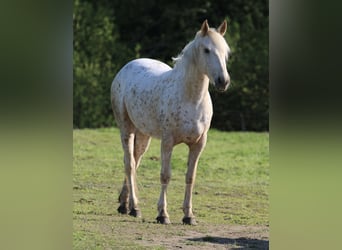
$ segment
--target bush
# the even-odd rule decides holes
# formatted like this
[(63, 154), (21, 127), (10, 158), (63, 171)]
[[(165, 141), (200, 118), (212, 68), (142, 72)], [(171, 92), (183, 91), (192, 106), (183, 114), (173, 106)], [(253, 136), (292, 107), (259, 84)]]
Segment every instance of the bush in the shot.
[(232, 85), (226, 93), (222, 94), (211, 90), (214, 107), (213, 127), (223, 130), (245, 130), (264, 131), (269, 129), (268, 125), (269, 109), (268, 100), (269, 96), (268, 65), (268, 1), (262, 0), (249, 1), (245, 0), (218, 1), (202, 0), (185, 1), (153, 0), (138, 1), (134, 0), (115, 1), (100, 0), (93, 3), (86, 0), (75, 0), (74, 17), (74, 128), (113, 126), (114, 122), (110, 102), (110, 85), (115, 75), (124, 64), (137, 57), (148, 57), (158, 59), (171, 64), (171, 57), (176, 56), (189, 41), (193, 39), (203, 20), (208, 19), (211, 26), (219, 25), (225, 17), (228, 21), (228, 30), (226, 37), (233, 53), (228, 64), (228, 70), (231, 76)]
[(133, 53), (118, 41), (119, 35), (115, 25), (113, 11), (101, 5), (97, 6), (87, 2), (82, 2), (75, 0), (74, 25), (74, 64), (73, 71), (74, 75), (73, 108), (74, 113), (73, 118), (74, 127), (82, 128), (87, 127), (93, 128), (113, 125), (113, 116), (111, 111), (110, 98), (110, 86), (115, 74), (129, 58), (133, 58)]

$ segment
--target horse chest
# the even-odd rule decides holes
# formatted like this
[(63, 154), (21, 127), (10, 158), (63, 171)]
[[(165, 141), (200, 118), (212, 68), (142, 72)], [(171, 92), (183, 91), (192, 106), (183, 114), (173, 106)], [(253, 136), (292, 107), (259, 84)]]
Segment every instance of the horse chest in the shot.
[(169, 119), (173, 121), (170, 125), (172, 127), (173, 135), (176, 141), (180, 142), (191, 143), (196, 142), (209, 128), (211, 120), (212, 114), (211, 110), (204, 110), (206, 109), (200, 111), (195, 108), (184, 108), (175, 113), (171, 112)]

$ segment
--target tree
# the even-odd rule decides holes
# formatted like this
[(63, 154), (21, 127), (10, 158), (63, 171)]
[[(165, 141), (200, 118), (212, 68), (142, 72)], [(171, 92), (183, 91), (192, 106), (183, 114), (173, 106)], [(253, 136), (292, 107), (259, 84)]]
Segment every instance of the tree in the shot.
[(113, 123), (113, 116), (110, 110), (110, 85), (116, 73), (128, 58), (133, 58), (134, 53), (128, 49), (123, 44), (119, 42), (119, 35), (115, 25), (113, 10), (101, 5), (95, 5), (86, 1), (75, 0), (75, 9), (73, 18), (74, 34), (74, 89), (73, 93), (74, 109), (73, 107), (74, 115), (73, 119), (74, 123), (74, 127), (90, 127), (111, 126)]
[(74, 25), (74, 76), (74, 127), (89, 127), (110, 126), (113, 122), (109, 97), (109, 88), (114, 76), (122, 66), (130, 60), (137, 57), (148, 57), (158, 59), (167, 63), (172, 66), (172, 57), (177, 56), (186, 44), (193, 39), (202, 22), (207, 18), (210, 25), (215, 27), (221, 23), (223, 19), (228, 19), (228, 31), (225, 36), (233, 52), (228, 64), (228, 70), (231, 75), (232, 85), (225, 94), (218, 93), (210, 89), (214, 105), (214, 114), (212, 126), (224, 130), (268, 130), (268, 97), (269, 91), (268, 82), (268, 1), (264, 0), (249, 1), (245, 0), (200, 0), (186, 1), (176, 0), (172, 1), (166, 0), (131, 0), (119, 1), (100, 0), (93, 3), (89, 0), (76, 0), (75, 4)]

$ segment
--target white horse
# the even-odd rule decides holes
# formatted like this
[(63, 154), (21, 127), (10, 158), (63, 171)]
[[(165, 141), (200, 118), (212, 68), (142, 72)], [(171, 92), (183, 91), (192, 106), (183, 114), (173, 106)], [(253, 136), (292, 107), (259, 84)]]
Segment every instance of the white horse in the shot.
[(119, 198), (120, 205), (117, 212), (141, 218), (141, 213), (138, 206), (136, 177), (136, 173), (142, 156), (149, 146), (151, 137), (161, 138), (161, 170), (160, 174), (161, 190), (158, 206), (158, 212), (157, 223), (170, 224), (169, 215), (167, 211), (166, 190), (171, 177), (171, 169), (170, 160), (173, 148), (176, 144), (185, 143), (189, 148), (189, 153), (187, 166), (185, 196), (183, 206), (183, 224), (196, 224), (192, 209), (192, 194), (199, 157), (206, 143), (208, 130), (210, 126), (213, 112), (211, 99), (208, 91), (209, 81), (220, 91), (225, 91), (230, 83), (230, 79), (226, 66), (230, 49), (223, 36), (227, 28), (226, 20), (216, 29), (210, 28), (206, 19), (196, 35), (194, 40), (187, 44), (180, 55), (175, 59), (174, 69), (157, 60), (143, 58), (134, 60), (125, 65), (118, 73), (112, 83), (111, 90), (111, 102), (116, 121), (121, 133), (121, 139), (124, 152), (125, 178)]

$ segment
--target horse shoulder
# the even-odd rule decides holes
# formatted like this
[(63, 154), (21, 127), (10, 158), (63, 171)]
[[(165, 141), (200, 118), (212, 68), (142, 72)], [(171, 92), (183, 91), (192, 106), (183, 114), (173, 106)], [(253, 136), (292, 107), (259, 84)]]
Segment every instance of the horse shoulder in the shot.
[(167, 123), (165, 127), (173, 130), (174, 134), (175, 140), (179, 142), (192, 143), (196, 142), (203, 134), (208, 131), (211, 121), (213, 112), (210, 97), (209, 98), (200, 103), (195, 104), (191, 103), (182, 102), (181, 100), (177, 100), (171, 104), (175, 105), (169, 105), (169, 109), (168, 114), (166, 121)]

